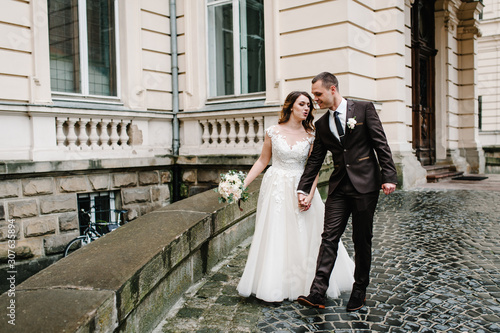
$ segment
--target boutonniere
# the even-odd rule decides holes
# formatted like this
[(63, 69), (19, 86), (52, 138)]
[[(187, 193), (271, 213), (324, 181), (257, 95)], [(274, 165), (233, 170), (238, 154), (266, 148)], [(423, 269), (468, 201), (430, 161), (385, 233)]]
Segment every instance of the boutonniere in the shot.
[(354, 129), (357, 123), (356, 118), (356, 116), (352, 118), (349, 118), (347, 121), (347, 125), (351, 130)]

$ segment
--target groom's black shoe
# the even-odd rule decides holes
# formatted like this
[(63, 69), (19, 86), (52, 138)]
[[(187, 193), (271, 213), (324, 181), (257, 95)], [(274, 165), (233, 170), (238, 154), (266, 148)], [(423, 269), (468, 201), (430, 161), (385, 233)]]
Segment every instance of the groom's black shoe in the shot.
[(366, 294), (363, 290), (356, 289), (352, 291), (350, 298), (345, 309), (349, 312), (355, 311), (360, 309), (364, 306), (366, 299)]
[(325, 301), (324, 297), (317, 293), (313, 293), (315, 294), (311, 294), (308, 296), (299, 296), (297, 299), (298, 303), (302, 305), (316, 308), (323, 309), (325, 308)]

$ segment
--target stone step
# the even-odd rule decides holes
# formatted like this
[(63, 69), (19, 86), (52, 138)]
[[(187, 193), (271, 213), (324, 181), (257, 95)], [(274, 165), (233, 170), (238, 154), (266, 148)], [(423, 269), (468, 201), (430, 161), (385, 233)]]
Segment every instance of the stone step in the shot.
[(455, 171), (456, 171), (456, 167), (454, 165), (450, 164), (438, 164), (434, 165), (428, 165), (423, 167), (426, 169), (428, 175), (435, 174), (439, 174), (444, 172)]
[(447, 180), (451, 179), (451, 178), (463, 175), (464, 172), (458, 171), (445, 171), (443, 172), (435, 173), (427, 175), (427, 182), (430, 183), (435, 183), (440, 181)]

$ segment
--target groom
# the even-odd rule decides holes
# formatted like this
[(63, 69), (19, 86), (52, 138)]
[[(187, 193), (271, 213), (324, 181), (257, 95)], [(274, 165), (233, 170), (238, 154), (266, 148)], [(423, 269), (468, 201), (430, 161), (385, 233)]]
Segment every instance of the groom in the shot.
[(352, 291), (347, 307), (347, 311), (355, 311), (363, 307), (365, 303), (371, 263), (371, 255), (373, 218), (381, 187), (386, 196), (396, 189), (397, 175), (391, 152), (381, 123), (372, 102), (346, 100), (340, 95), (338, 80), (332, 73), (324, 72), (317, 75), (312, 81), (312, 92), (315, 101), (321, 109), (330, 109), (315, 123), (316, 135), (312, 151), (297, 189), (299, 202), (302, 209), (306, 210), (309, 204), (306, 197), (321, 167), (328, 149), (333, 154), (334, 170), (330, 176), (328, 195), (325, 205), (324, 229), (317, 261), (316, 273), (308, 296), (301, 296), (297, 299), (300, 304), (318, 308), (325, 308), (325, 296), (331, 274), (337, 257), (338, 243), (346, 227), (349, 218), (352, 214), (352, 236), (355, 253), (354, 259), (355, 263), (354, 282)]

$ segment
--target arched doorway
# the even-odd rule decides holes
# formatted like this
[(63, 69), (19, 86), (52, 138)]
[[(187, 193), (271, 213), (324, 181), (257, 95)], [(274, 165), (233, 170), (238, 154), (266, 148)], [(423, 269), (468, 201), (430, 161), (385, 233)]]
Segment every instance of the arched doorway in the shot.
[(422, 165), (432, 165), (436, 162), (435, 139), (435, 56), (437, 52), (435, 48), (434, 34), (435, 30), (434, 19), (434, 0), (415, 0), (411, 10), (412, 38), (412, 111), (413, 145), (418, 159)]

